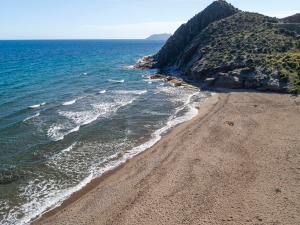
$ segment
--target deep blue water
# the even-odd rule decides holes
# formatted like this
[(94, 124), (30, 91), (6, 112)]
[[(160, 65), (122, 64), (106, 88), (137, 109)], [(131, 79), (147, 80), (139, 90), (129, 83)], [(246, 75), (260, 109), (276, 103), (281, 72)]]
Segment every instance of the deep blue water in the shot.
[(72, 193), (80, 189), (94, 178), (123, 162), (129, 158), (151, 146), (160, 139), (162, 134), (173, 126), (190, 118), (197, 114), (195, 103), (203, 100), (209, 93), (173, 87), (158, 80), (149, 80), (147, 75), (156, 71), (133, 70), (130, 66), (143, 56), (156, 53), (164, 43), (160, 41), (130, 40), (70, 40), (52, 41), (0, 41), (0, 224), (24, 224), (45, 211), (58, 205)]

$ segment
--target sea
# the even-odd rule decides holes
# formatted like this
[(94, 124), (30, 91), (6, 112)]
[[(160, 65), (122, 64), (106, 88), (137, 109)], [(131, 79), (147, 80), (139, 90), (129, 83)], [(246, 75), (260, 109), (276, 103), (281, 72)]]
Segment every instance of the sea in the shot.
[(148, 74), (154, 74), (156, 70), (136, 70), (133, 66), (141, 57), (156, 53), (164, 45), (164, 41), (126, 40), (28, 40), (24, 41), (0, 41), (0, 224), (26, 224), (43, 213), (58, 206), (73, 193), (81, 189), (91, 181), (150, 147), (158, 141), (175, 126), (196, 116), (199, 104), (212, 95), (208, 92), (202, 92), (197, 89), (187, 89), (173, 86), (161, 80), (150, 80)]

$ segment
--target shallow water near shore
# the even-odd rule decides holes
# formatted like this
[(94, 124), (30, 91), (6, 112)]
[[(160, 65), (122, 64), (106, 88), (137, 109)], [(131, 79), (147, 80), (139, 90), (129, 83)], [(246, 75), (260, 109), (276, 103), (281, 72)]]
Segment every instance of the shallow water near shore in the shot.
[(143, 56), (155, 53), (165, 44), (160, 41), (128, 40), (93, 40), (89, 41), (0, 41), (0, 146), (0, 224), (26, 224), (33, 218), (58, 205), (75, 191), (79, 190), (93, 179), (153, 145), (172, 127), (197, 115), (196, 106), (211, 94), (190, 89), (176, 88), (159, 80), (150, 80), (144, 75), (156, 71), (134, 70), (130, 66)]

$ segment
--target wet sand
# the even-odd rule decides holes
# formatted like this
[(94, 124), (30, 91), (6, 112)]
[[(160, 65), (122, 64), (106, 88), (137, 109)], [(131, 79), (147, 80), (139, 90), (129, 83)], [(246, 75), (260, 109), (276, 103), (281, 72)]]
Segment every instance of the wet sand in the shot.
[(178, 126), (154, 146), (134, 158), (120, 167), (95, 180), (80, 192), (76, 193), (60, 207), (46, 214), (33, 224), (139, 224), (203, 224), (218, 225), (249, 224), (292, 225), (299, 224), (300, 218), (300, 97), (288, 95), (250, 92), (219, 93), (200, 106), (199, 115), (192, 120)]

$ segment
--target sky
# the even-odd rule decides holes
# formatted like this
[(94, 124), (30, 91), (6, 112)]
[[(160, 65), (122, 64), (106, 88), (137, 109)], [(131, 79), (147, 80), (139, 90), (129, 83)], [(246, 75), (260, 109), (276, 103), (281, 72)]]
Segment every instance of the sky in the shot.
[[(105, 0), (0, 0), (0, 40), (33, 39), (143, 39), (155, 33), (173, 33), (181, 24), (186, 22), (192, 17), (213, 2), (213, 0)], [(241, 10), (261, 13), (267, 15), (282, 18), (296, 13), (300, 13), (300, 0), (226, 0)]]

